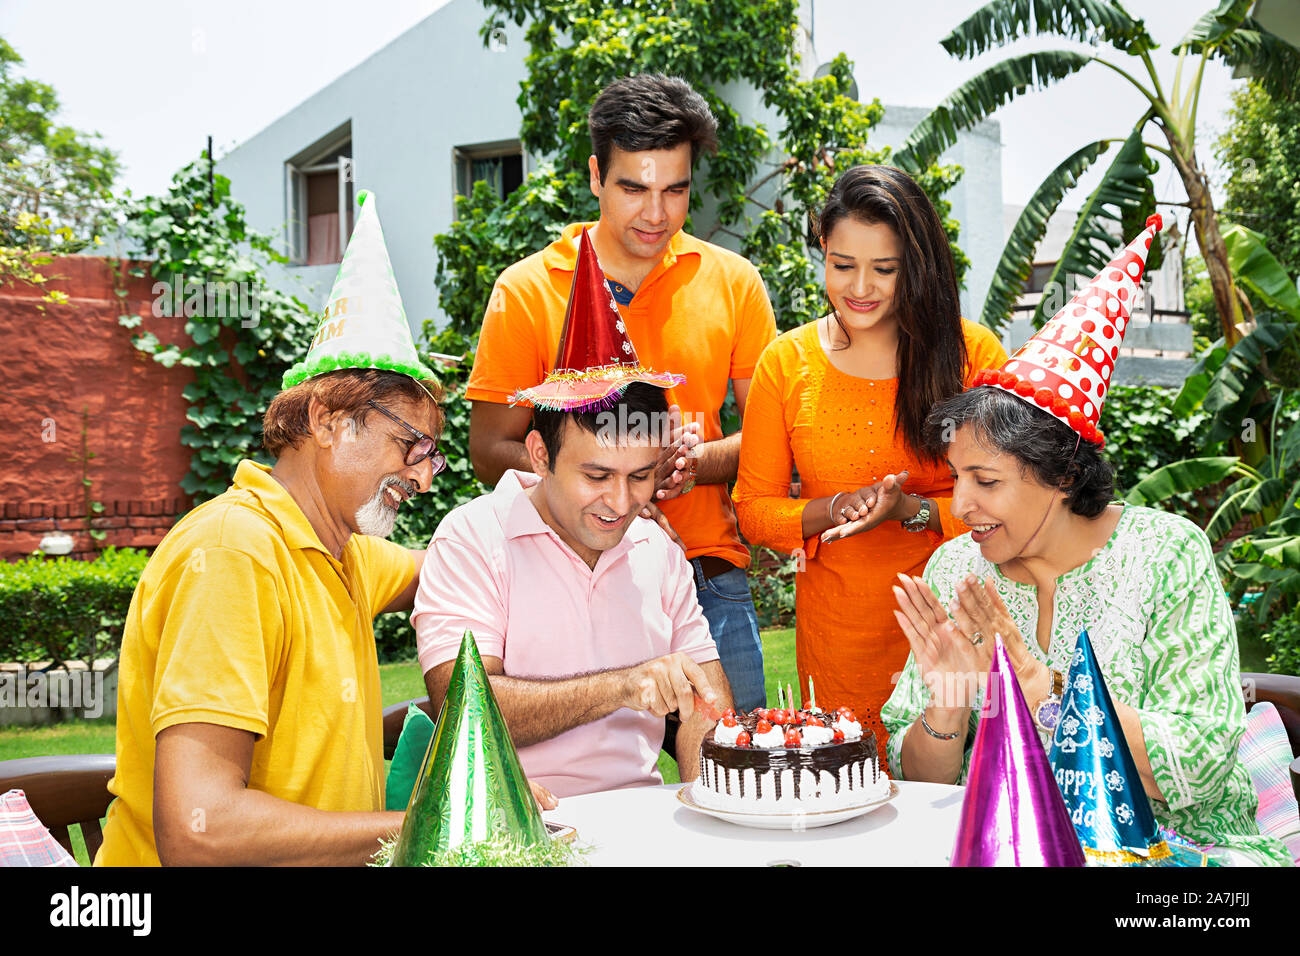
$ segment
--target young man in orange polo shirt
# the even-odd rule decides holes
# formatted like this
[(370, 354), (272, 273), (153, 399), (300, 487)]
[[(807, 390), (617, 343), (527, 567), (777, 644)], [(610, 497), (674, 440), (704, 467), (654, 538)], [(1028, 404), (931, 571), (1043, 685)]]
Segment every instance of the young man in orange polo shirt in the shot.
[[(757, 270), (741, 256), (684, 233), (694, 161), (702, 150), (716, 151), (716, 122), (703, 99), (683, 80), (656, 75), (641, 75), (618, 80), (600, 93), (588, 114), (594, 154), (589, 159), (592, 190), (599, 200), (600, 218), (591, 232), (597, 254), (630, 334), (646, 366), (683, 372), (687, 382), (671, 390), (670, 399), (698, 429), (699, 441), (688, 458), (675, 451), (665, 456), (656, 503), (681, 538), (695, 574), (697, 592), (738, 707), (748, 709), (765, 704), (762, 657), (756, 617), (745, 574), (750, 554), (740, 537), (728, 487), (736, 476), (741, 434), (723, 435), (719, 416), (730, 382), (742, 417), (751, 375), (763, 350), (777, 335), (772, 309)], [(508, 405), (518, 382), (543, 380), (555, 361), (577, 256), (577, 239), (584, 223), (567, 226), (559, 240), (505, 270), (497, 281), (486, 312), (467, 395), (472, 402), (470, 454), (478, 478), (493, 486), (507, 469), (532, 470), (524, 444), (532, 409)]]

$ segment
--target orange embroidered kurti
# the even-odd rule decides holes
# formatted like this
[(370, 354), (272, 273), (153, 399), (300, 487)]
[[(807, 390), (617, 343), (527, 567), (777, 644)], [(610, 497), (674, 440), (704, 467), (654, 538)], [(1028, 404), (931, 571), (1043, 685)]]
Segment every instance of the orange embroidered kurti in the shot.
[[(804, 552), (804, 569), (796, 575), (797, 668), (805, 704), (811, 675), (820, 707), (852, 706), (865, 726), (873, 728), (884, 761), (886, 735), (879, 713), (908, 657), (909, 645), (891, 613), (897, 604), (890, 589), (897, 572), (920, 575), (930, 555), (943, 540), (967, 532), (967, 526), (950, 515), (952, 482), (945, 462), (923, 462), (894, 434), (897, 379), (871, 380), (848, 375), (830, 364), (813, 322), (779, 336), (764, 352), (753, 376), (747, 401), (737, 483), (733, 495), (741, 531), (750, 542), (787, 553)], [(859, 489), (905, 469), (910, 473), (903, 490), (937, 500), (944, 534), (906, 531), (894, 520), (850, 538), (822, 545), (817, 537), (802, 538), (802, 512), (809, 500)], [(980, 369), (999, 366), (1007, 359), (1004, 349), (990, 330), (962, 320), (968, 355), (967, 386)], [(789, 498), (793, 465), (801, 479), (800, 499)]]

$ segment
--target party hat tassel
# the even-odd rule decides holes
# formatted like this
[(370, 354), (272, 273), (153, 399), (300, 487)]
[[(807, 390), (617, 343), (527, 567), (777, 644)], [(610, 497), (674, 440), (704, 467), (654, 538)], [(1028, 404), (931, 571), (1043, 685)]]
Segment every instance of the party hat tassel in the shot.
[(951, 862), (953, 866), (1085, 866), (1085, 859), (1022, 693), (1002, 641), (998, 635), (988, 677), (988, 688), (974, 744), (959, 825)]
[(675, 373), (655, 371), (641, 364), (598, 259), (588, 230), (584, 228), (579, 237), (576, 265), (554, 368), (541, 384), (516, 390), (510, 397), (511, 404), (527, 404), (546, 411), (594, 412), (613, 407), (632, 383), (640, 382), (667, 389), (683, 384), (686, 377)]

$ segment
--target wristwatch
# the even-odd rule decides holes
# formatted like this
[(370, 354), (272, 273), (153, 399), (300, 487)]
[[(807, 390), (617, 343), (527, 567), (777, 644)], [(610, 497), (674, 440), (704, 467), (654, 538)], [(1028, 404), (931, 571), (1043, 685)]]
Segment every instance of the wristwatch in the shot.
[(901, 521), (902, 527), (909, 532), (920, 532), (927, 529), (930, 521), (931, 511), (929, 499), (914, 495), (910, 495), (920, 502), (919, 511), (912, 517)]
[(1051, 684), (1051, 692), (1034, 706), (1032, 717), (1039, 728), (1050, 734), (1054, 733), (1060, 718), (1063, 693), (1064, 677), (1060, 671), (1050, 668)]

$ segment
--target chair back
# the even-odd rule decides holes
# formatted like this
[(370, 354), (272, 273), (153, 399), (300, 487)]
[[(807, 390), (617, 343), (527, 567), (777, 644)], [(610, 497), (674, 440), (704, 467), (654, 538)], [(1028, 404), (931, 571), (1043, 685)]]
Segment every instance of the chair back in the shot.
[(33, 811), (55, 839), (71, 855), (73, 851), (68, 826), (80, 824), (88, 856), (92, 862), (103, 841), (99, 820), (104, 817), (114, 796), (106, 788), (115, 771), (115, 756), (111, 754), (30, 757), (0, 762), (0, 793), (14, 788), (23, 790)]
[(1245, 697), (1247, 712), (1255, 703), (1268, 702), (1274, 705), (1287, 734), (1293, 758), (1288, 768), (1293, 791), (1300, 802), (1300, 676), (1269, 674), (1246, 672), (1241, 675), (1242, 690)]
[(1275, 706), (1286, 731), (1294, 756), (1300, 756), (1300, 676), (1257, 673), (1246, 672), (1241, 674), (1241, 681), (1247, 712), (1258, 702), (1270, 702)]
[(436, 716), (430, 713), (431, 704), (429, 698), (425, 696), (420, 698), (414, 698), (383, 708), (383, 743), (385, 759), (391, 760), (395, 750), (404, 725), (405, 717), (409, 705), (414, 703), (436, 720)]

